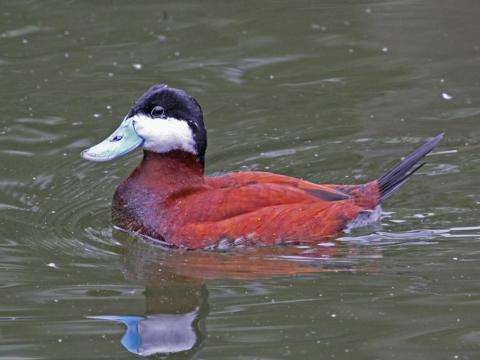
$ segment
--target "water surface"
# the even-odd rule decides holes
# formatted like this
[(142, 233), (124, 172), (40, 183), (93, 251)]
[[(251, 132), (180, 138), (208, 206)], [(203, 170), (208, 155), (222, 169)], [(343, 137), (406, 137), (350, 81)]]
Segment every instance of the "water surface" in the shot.
[[(335, 1), (176, 2), (124, 1), (3, 1), (0, 5), (0, 76), (2, 83), (0, 127), (0, 324), (0, 359), (126, 359), (156, 353), (153, 357), (183, 359), (477, 359), (480, 349), (480, 225), (479, 221), (480, 51), (480, 7), (475, 0)], [(211, 174), (243, 169), (272, 171), (320, 182), (357, 183), (374, 179), (394, 162), (433, 135), (446, 130), (446, 138), (413, 180), (386, 204), (382, 224), (364, 232), (346, 235), (328, 246), (243, 249), (227, 252), (175, 252), (112, 230), (110, 216), (110, 200), (117, 183), (131, 171), (141, 156), (138, 152), (111, 163), (97, 164), (82, 161), (78, 152), (101, 139), (116, 127), (136, 98), (157, 81), (187, 90), (202, 104), (209, 133), (206, 171)]]

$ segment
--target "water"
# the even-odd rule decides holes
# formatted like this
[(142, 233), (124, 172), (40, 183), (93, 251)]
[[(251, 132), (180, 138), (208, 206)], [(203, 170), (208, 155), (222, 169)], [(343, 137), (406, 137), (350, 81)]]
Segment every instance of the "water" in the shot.
[[(480, 272), (479, 175), (480, 53), (480, 6), (474, 0), (346, 1), (310, 2), (163, 2), (3, 1), (0, 5), (0, 76), (2, 83), (0, 127), (0, 343), (1, 359), (136, 359), (135, 351), (158, 358), (187, 359), (478, 359), (480, 350)], [(173, 252), (112, 230), (109, 204), (116, 185), (139, 162), (139, 153), (105, 164), (87, 163), (79, 157), (79, 152), (109, 134), (119, 123), (133, 101), (155, 81), (188, 90), (203, 106), (209, 134), (206, 169), (209, 174), (241, 169), (268, 170), (312, 180), (339, 183), (364, 182), (381, 174), (389, 165), (433, 135), (446, 130), (446, 138), (418, 175), (386, 204), (382, 224), (360, 233), (348, 234), (327, 246), (242, 249), (224, 252)]]

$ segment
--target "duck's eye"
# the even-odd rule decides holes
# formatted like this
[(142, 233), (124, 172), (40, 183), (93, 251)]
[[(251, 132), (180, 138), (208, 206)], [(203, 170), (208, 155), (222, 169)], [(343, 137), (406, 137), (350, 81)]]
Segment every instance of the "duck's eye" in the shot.
[(154, 118), (166, 118), (165, 111), (165, 109), (161, 106), (155, 106), (151, 111), (151, 116)]

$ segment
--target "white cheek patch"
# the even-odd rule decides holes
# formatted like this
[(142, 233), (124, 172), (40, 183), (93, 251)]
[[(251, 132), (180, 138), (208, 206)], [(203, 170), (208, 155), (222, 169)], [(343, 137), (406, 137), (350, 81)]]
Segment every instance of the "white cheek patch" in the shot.
[(151, 118), (145, 115), (138, 114), (132, 117), (135, 130), (139, 136), (140, 136), (145, 140), (143, 146), (145, 149), (159, 153), (165, 153), (174, 150), (183, 150), (197, 155), (192, 131), (186, 121), (173, 118), (159, 119)]

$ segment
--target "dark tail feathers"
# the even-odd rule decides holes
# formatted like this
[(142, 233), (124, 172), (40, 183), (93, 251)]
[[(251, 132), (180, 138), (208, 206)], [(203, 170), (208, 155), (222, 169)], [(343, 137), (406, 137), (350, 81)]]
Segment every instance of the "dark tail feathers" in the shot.
[(418, 170), (426, 163), (422, 163), (414, 167), (418, 162), (434, 149), (444, 136), (444, 133), (441, 133), (404, 158), (378, 179), (378, 184), (380, 193), (379, 204), (387, 199), (397, 190)]

